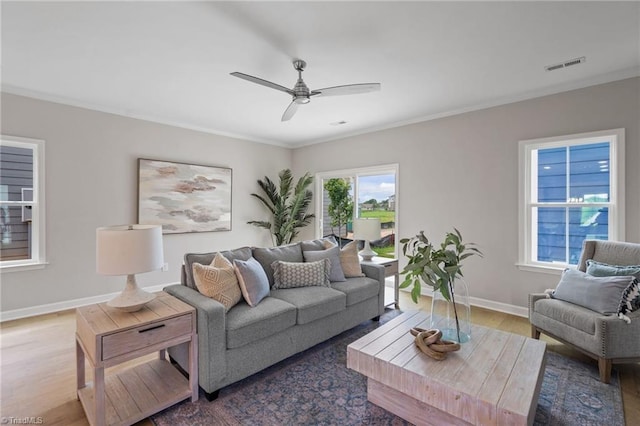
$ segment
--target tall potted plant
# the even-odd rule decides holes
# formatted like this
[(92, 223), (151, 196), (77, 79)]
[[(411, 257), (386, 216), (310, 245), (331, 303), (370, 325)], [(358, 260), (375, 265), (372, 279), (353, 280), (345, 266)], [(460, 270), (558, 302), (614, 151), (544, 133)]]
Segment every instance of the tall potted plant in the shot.
[(422, 230), (414, 237), (401, 240), (403, 254), (408, 258), (408, 263), (401, 273), (406, 277), (399, 288), (406, 288), (412, 285), (411, 297), (416, 304), (421, 293), (422, 282), (432, 287), (433, 291), (431, 319), (431, 328), (440, 328), (445, 338), (462, 343), (470, 339), (470, 308), (468, 298), (468, 291), (462, 277), (462, 260), (474, 255), (482, 256), (481, 251), (475, 247), (475, 243), (463, 243), (461, 234), (455, 227), (453, 232), (448, 232), (439, 248), (434, 247)]
[(276, 246), (291, 243), (298, 234), (299, 229), (309, 224), (315, 216), (314, 214), (306, 214), (312, 199), (312, 193), (308, 188), (313, 180), (312, 176), (308, 173), (298, 179), (297, 184), (293, 186), (293, 176), (291, 170), (285, 169), (278, 173), (280, 183), (278, 187), (267, 175), (263, 180), (256, 181), (262, 190), (263, 194), (252, 193), (251, 195), (261, 201), (271, 213), (271, 221), (249, 221), (248, 224), (267, 229), (271, 232), (273, 241)]

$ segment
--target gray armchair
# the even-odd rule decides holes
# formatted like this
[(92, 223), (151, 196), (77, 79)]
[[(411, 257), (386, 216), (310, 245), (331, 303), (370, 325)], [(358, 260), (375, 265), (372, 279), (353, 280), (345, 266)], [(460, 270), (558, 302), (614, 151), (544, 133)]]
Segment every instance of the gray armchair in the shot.
[[(529, 294), (529, 315), (532, 337), (538, 339), (541, 332), (555, 339), (572, 346), (598, 361), (600, 380), (605, 383), (609, 383), (612, 363), (636, 362), (640, 361), (640, 311), (631, 312), (628, 316), (631, 320), (629, 324), (613, 315), (606, 316), (574, 304), (559, 300), (547, 298), (546, 294)], [(586, 272), (586, 260), (591, 259), (600, 262), (615, 265), (640, 265), (640, 244), (608, 241), (585, 240), (578, 269)]]

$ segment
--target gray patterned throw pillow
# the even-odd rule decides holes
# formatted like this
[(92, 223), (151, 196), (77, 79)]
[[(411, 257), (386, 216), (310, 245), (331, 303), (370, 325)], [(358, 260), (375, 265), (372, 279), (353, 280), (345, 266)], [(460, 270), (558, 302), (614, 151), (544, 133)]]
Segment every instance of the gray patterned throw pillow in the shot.
[(274, 282), (273, 289), (279, 289), (305, 287), (312, 286), (324, 286), (329, 287), (330, 283), (329, 279), (330, 263), (329, 258), (314, 262), (295, 262), (275, 261), (271, 265), (274, 272)]

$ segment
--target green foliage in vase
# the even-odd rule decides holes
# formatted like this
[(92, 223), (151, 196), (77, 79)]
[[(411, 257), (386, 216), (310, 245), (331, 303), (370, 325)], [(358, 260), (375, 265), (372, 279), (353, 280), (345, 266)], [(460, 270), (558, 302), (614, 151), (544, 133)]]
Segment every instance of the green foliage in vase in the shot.
[(413, 301), (417, 303), (421, 292), (422, 282), (432, 287), (434, 291), (440, 291), (442, 295), (447, 301), (451, 301), (452, 297), (451, 291), (453, 282), (457, 276), (462, 277), (462, 260), (474, 255), (483, 256), (480, 250), (476, 248), (474, 243), (463, 243), (461, 234), (455, 227), (453, 232), (447, 232), (444, 241), (440, 244), (440, 248), (435, 248), (421, 230), (415, 237), (401, 239), (402, 249), (403, 254), (408, 258), (408, 263), (401, 273), (406, 277), (399, 288), (406, 288), (412, 285), (411, 296)]
[(267, 176), (262, 180), (257, 181), (264, 194), (250, 194), (259, 200), (265, 205), (272, 215), (272, 221), (249, 221), (248, 224), (267, 229), (271, 232), (273, 241), (276, 246), (291, 243), (298, 234), (299, 229), (309, 224), (315, 216), (314, 214), (306, 214), (312, 199), (312, 192), (308, 188), (314, 179), (308, 172), (298, 180), (294, 188), (292, 170), (284, 169), (278, 174), (280, 182), (279, 187)]

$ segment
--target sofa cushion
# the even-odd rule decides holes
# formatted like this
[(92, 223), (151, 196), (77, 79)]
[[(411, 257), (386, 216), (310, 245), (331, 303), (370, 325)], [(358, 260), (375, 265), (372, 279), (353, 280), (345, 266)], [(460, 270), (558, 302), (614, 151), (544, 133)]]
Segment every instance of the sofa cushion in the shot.
[[(538, 314), (544, 317), (551, 319), (560, 323), (562, 328), (568, 326), (582, 331), (591, 335), (595, 335), (595, 320), (598, 316), (594, 311), (565, 301), (553, 299), (542, 299), (536, 301), (534, 307), (534, 313)], [(565, 332), (558, 331), (557, 334), (560, 335)], [(547, 329), (548, 325), (545, 325), (545, 329)], [(553, 330), (547, 330), (549, 331), (553, 333)]]
[(300, 244), (303, 251), (320, 251), (325, 250), (325, 240), (333, 245), (337, 245), (337, 243), (333, 237), (326, 237), (319, 239), (302, 241)]
[(242, 293), (238, 281), (234, 267), (229, 260), (219, 253), (214, 258), (210, 265), (202, 265), (198, 263), (193, 263), (193, 272), (194, 280), (198, 290), (203, 294), (223, 304), (227, 311), (242, 299)]
[(269, 284), (265, 273), (262, 267), (253, 257), (246, 261), (237, 259), (233, 261), (242, 295), (249, 306), (254, 307), (269, 294)]
[(573, 303), (603, 314), (614, 314), (618, 313), (623, 293), (628, 286), (636, 279), (632, 276), (595, 277), (584, 272), (576, 270), (569, 269), (564, 271), (560, 281), (555, 291), (553, 293), (551, 297)]
[(346, 309), (346, 296), (341, 292), (325, 287), (303, 287), (297, 288), (272, 290), (270, 296), (273, 298), (284, 300), (297, 308), (297, 324), (305, 324), (336, 313)]
[(330, 259), (324, 259), (316, 262), (292, 262), (276, 261), (271, 265), (274, 272), (274, 281), (273, 289), (294, 288), (316, 286), (322, 286), (329, 287)]
[(351, 306), (373, 297), (377, 297), (380, 290), (380, 283), (372, 278), (366, 277), (359, 277), (355, 278), (349, 278), (344, 282), (331, 283), (332, 288), (346, 294), (346, 305)]
[(342, 268), (340, 260), (340, 247), (335, 246), (328, 249), (314, 250), (303, 250), (303, 255), (305, 262), (312, 262), (324, 259), (330, 259), (329, 281), (333, 282), (342, 282), (346, 280)]
[[(184, 264), (185, 280), (184, 284), (191, 288), (197, 289), (193, 277), (193, 263), (199, 263), (203, 265), (210, 265), (215, 256), (218, 252), (211, 252), (209, 253), (188, 253), (184, 255)], [(233, 250), (220, 252), (220, 253), (232, 263), (235, 259), (248, 260), (252, 255), (252, 251), (250, 247), (243, 247)]]
[(253, 256), (262, 266), (268, 278), (270, 286), (273, 286), (274, 280), (273, 270), (271, 266), (273, 262), (279, 260), (289, 262), (303, 262), (303, 255), (300, 243), (295, 243), (293, 244), (270, 248), (253, 248)]
[(272, 297), (266, 297), (255, 307), (251, 307), (242, 301), (228, 311), (226, 315), (226, 323), (227, 345), (228, 349), (238, 348), (254, 341), (263, 339), (273, 335), (295, 325), (297, 312), (296, 307), (280, 299)]
[[(343, 272), (346, 277), (360, 277), (364, 276), (360, 265), (360, 261), (358, 253), (358, 246), (356, 241), (352, 241), (343, 247), (340, 251), (340, 260)], [(330, 248), (336, 245), (326, 240), (324, 243), (325, 248)]]

